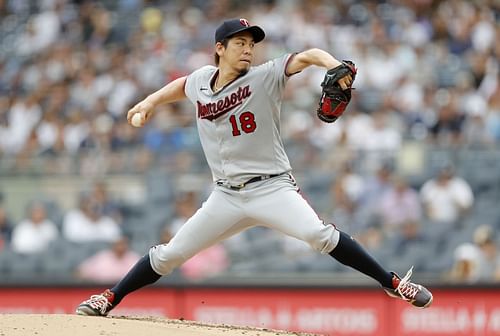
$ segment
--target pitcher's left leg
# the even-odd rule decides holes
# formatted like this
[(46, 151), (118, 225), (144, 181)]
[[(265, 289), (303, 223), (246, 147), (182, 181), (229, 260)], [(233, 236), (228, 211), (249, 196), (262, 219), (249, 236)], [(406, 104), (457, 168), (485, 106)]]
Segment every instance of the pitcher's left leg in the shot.
[(265, 226), (269, 227), (278, 231), (306, 242), (315, 250), (325, 254), (330, 253), (338, 244), (340, 237), (339, 231), (331, 224), (325, 225), (309, 204), (299, 193), (293, 182), (294, 181), (282, 179), (261, 187), (254, 191), (245, 209), (248, 217), (254, 218)]
[(308, 203), (300, 194), (292, 182), (288, 187), (282, 181), (278, 181), (273, 192), (263, 192), (251, 202), (250, 211), (255, 213), (255, 218), (262, 222), (267, 226), (309, 243), (314, 249), (324, 254), (328, 253), (338, 261), (359, 271), (364, 274), (369, 276), (378, 281), (390, 296), (398, 297), (409, 302), (416, 307), (424, 308), (429, 306), (433, 299), (431, 292), (421, 285), (415, 284), (410, 281), (411, 269), (405, 277), (401, 278), (396, 274), (386, 270), (358, 243), (349, 235), (336, 229), (335, 225), (325, 225)]

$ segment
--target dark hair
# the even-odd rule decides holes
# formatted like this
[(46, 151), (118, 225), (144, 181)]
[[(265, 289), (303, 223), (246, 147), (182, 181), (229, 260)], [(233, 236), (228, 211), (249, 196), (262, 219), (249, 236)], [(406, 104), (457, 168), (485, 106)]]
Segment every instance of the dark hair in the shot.
[[(214, 61), (216, 66), (220, 65), (219, 64), (220, 56), (219, 56), (216, 51), (214, 54)], [(220, 42), (226, 49), (228, 44), (229, 38), (226, 38), (222, 40)]]

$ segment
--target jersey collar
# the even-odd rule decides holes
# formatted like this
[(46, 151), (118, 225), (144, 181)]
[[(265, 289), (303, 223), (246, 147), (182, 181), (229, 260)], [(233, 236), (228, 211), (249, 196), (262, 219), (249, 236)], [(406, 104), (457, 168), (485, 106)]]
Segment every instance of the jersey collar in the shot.
[(214, 85), (219, 73), (219, 69), (217, 68), (211, 76), (209, 80), (209, 89), (212, 94), (212, 95), (216, 95), (222, 92), (223, 91), (230, 85), (240, 78), (247, 74), (251, 69), (244, 74), (241, 74), (231, 81), (227, 83), (221, 88), (217, 91), (214, 91), (213, 88)]

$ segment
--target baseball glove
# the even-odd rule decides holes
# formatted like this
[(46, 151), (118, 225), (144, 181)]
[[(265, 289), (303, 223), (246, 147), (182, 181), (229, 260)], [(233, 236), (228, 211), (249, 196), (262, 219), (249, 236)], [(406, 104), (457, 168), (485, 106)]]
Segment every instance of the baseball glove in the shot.
[(317, 111), (317, 115), (323, 122), (331, 123), (337, 120), (344, 112), (351, 99), (351, 86), (344, 90), (341, 88), (338, 82), (340, 79), (350, 74), (353, 82), (357, 73), (357, 69), (352, 61), (344, 60), (341, 65), (338, 66), (327, 71), (323, 81), (321, 84), (322, 88), (322, 93)]

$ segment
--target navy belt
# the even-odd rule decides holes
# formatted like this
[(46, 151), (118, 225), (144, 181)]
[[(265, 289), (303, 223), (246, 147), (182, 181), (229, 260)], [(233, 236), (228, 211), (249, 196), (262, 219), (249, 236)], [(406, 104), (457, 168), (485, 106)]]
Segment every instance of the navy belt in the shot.
[(237, 191), (243, 188), (247, 185), (253, 183), (265, 180), (276, 177), (281, 175), (283, 174), (273, 174), (269, 175), (263, 175), (254, 177), (243, 183), (236, 185), (226, 185), (221, 181), (216, 181), (217, 185), (224, 186), (232, 190), (237, 190)]

